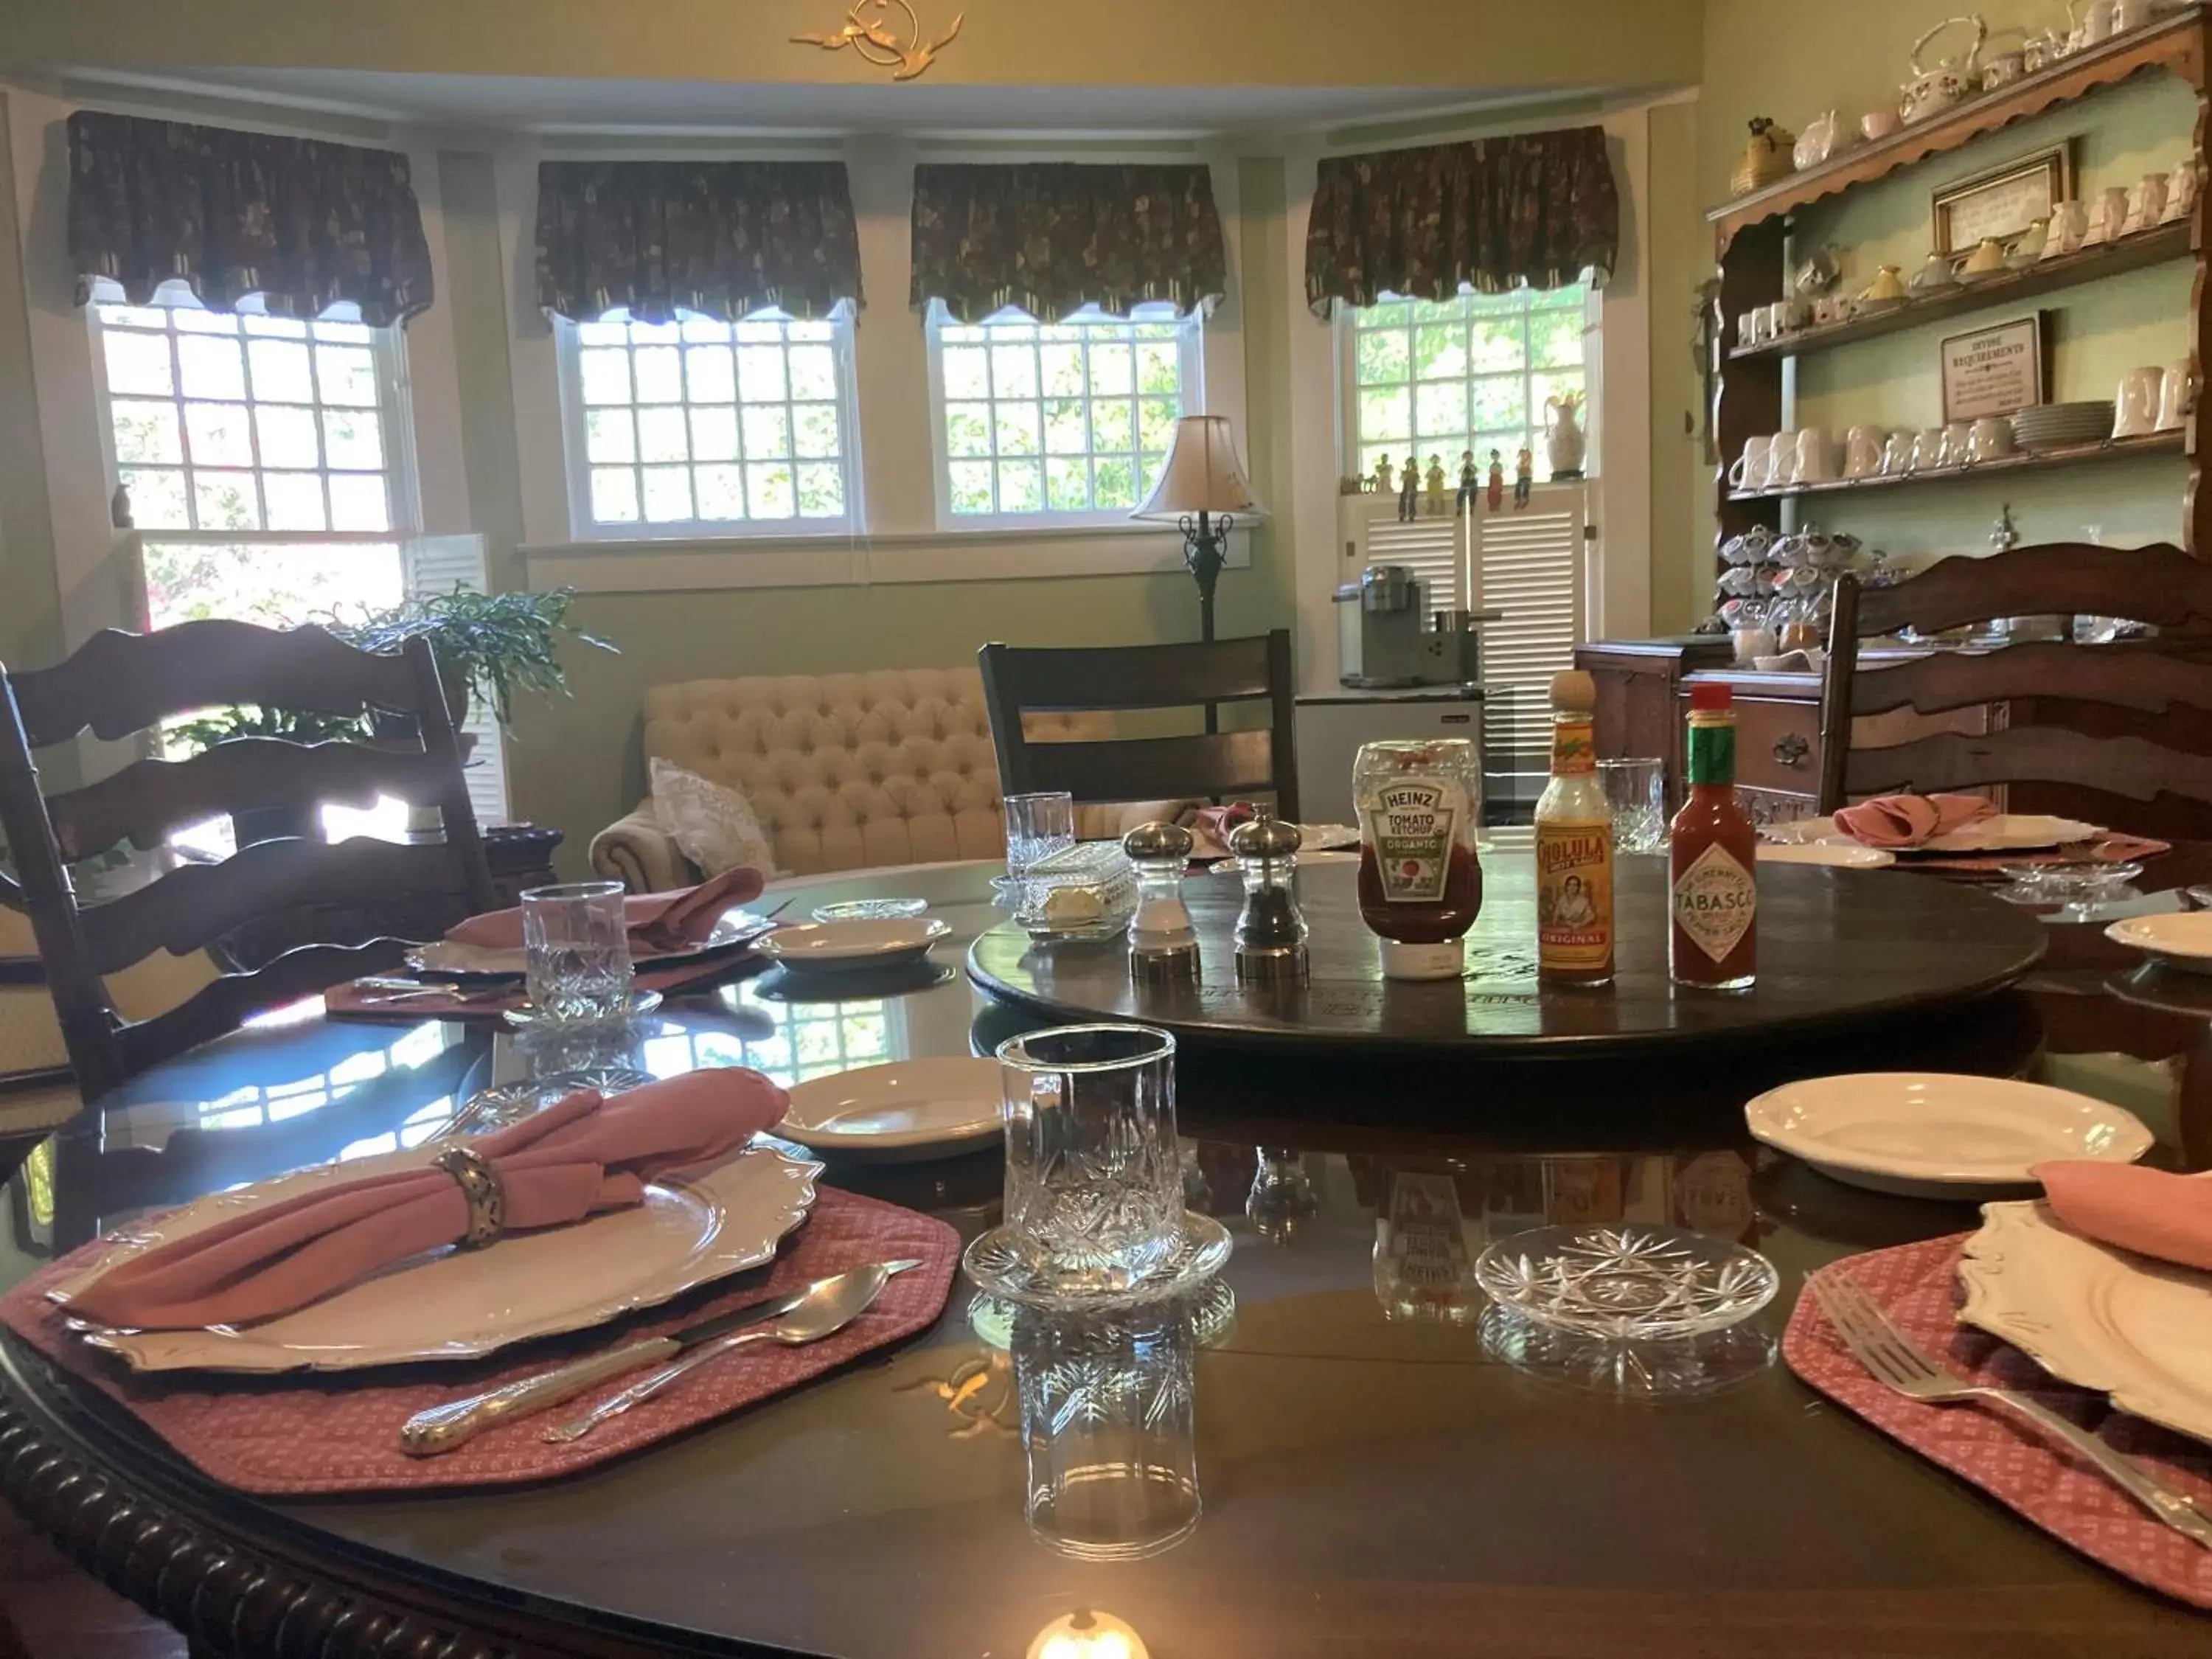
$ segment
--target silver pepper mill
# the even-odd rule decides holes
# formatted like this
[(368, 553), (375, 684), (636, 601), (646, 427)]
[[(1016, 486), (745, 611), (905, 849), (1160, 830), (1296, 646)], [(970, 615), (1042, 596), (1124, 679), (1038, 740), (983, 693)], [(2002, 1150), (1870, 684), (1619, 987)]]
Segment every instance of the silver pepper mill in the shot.
[(1184, 878), (1195, 840), (1188, 829), (1164, 822), (1148, 822), (1128, 831), (1121, 840), (1122, 850), (1131, 861), (1137, 888), (1137, 907), (1128, 929), (1128, 966), (1132, 981), (1139, 985), (1186, 982), (1198, 979), (1200, 962), (1195, 931), (1183, 896)]
[(1253, 820), (1237, 827), (1227, 836), (1229, 850), (1237, 859), (1244, 889), (1243, 905), (1234, 930), (1234, 963), (1238, 981), (1255, 982), (1303, 982), (1308, 974), (1308, 926), (1297, 904), (1294, 874), (1303, 834), (1296, 824), (1276, 818), (1271, 810), (1262, 808)]

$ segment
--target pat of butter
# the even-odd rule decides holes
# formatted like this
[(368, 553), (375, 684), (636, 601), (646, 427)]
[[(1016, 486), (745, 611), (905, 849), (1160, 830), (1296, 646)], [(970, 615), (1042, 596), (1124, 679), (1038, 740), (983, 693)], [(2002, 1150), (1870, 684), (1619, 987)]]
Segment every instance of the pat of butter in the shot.
[(1048, 925), (1057, 927), (1079, 926), (1098, 921), (1104, 914), (1103, 902), (1097, 894), (1086, 889), (1071, 886), (1054, 888), (1047, 896), (1043, 908), (1044, 919)]

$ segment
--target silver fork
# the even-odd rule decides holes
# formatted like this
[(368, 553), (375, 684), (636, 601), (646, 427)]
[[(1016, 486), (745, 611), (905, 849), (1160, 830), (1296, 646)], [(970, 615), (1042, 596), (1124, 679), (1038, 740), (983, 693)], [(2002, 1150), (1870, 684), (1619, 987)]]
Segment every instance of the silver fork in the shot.
[(2096, 1468), (2157, 1518), (2202, 1547), (2212, 1547), (2212, 1525), (2184, 1493), (2147, 1474), (2103, 1441), (2030, 1398), (2010, 1390), (1963, 1382), (1911, 1341), (1866, 1291), (1845, 1273), (1832, 1271), (1807, 1277), (1807, 1286), (1846, 1346), (1876, 1380), (1907, 1397), (1932, 1405), (1980, 1401), (2007, 1409), (2061, 1443)]

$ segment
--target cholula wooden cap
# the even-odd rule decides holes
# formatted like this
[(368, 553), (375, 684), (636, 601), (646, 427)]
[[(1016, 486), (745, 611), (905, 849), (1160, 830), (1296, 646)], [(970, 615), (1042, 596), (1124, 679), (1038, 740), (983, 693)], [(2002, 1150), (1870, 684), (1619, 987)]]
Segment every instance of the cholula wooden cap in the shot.
[(1588, 672), (1570, 670), (1558, 673), (1551, 681), (1550, 696), (1554, 710), (1588, 713), (1594, 711), (1595, 698), (1595, 681)]

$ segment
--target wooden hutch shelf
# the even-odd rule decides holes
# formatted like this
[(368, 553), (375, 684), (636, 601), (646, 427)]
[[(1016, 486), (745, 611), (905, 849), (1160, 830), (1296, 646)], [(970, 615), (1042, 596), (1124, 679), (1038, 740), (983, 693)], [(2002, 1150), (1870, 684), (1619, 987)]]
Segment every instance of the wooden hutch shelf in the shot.
[(1803, 328), (1777, 343), (1729, 349), (1729, 361), (1790, 356), (1845, 345), (1985, 307), (2012, 303), (2075, 285), (2173, 260), (2191, 252), (2191, 227), (2184, 220), (2124, 236), (2118, 243), (2087, 247), (2070, 254), (2054, 255), (2029, 268), (1929, 295), (1915, 296), (1891, 310), (1838, 323)]
[[(1757, 491), (1731, 490), (1726, 471), (1752, 438), (1790, 428), (1791, 360), (1835, 349), (1935, 320), (2009, 304), (2174, 259), (2192, 258), (2195, 273), (2185, 319), (2185, 357), (2203, 374), (2212, 370), (2212, 190), (2202, 190), (2183, 219), (1953, 291), (1914, 298), (1894, 311), (1805, 330), (1762, 346), (1731, 349), (1737, 316), (1784, 297), (1790, 278), (1796, 211), (1952, 153), (2011, 126), (2154, 71), (2172, 75), (2195, 93), (2196, 113), (2190, 160), (2203, 179), (2212, 129), (2212, 4), (2198, 0), (2152, 22), (2069, 56), (1996, 89), (1966, 99), (1934, 115), (1709, 210), (1719, 270), (1712, 311), (1712, 424), (1718, 545), (1758, 526), (1779, 530), (1787, 501), (1803, 495), (1824, 495), (1832, 507), (1852, 491), (1997, 478), (2134, 456), (2182, 454), (2189, 462), (2180, 503), (2182, 546), (2212, 557), (2212, 490), (2203, 488), (2197, 422), (2212, 410), (2205, 399), (2181, 432), (2006, 458), (1960, 469)], [(1936, 425), (1939, 411), (1929, 408), (1919, 425)]]
[(2177, 430), (2000, 457), (1960, 467), (1936, 468), (1900, 475), (1878, 475), (1858, 479), (1832, 480), (1753, 491), (1731, 490), (1727, 496), (1730, 501), (1751, 501), (1880, 489), (1979, 479), (1991, 475), (2039, 471), (2087, 463), (2185, 453), (2185, 434)]
[(1814, 167), (1804, 169), (1708, 211), (1724, 252), (1729, 240), (1741, 229), (1959, 148), (1974, 139), (2121, 82), (2147, 69), (2164, 67), (2202, 88), (2204, 23), (2202, 6), (2191, 5), (2166, 18), (2073, 54), (1995, 91), (1961, 100), (1940, 113), (1907, 125), (1884, 139), (1857, 144)]

